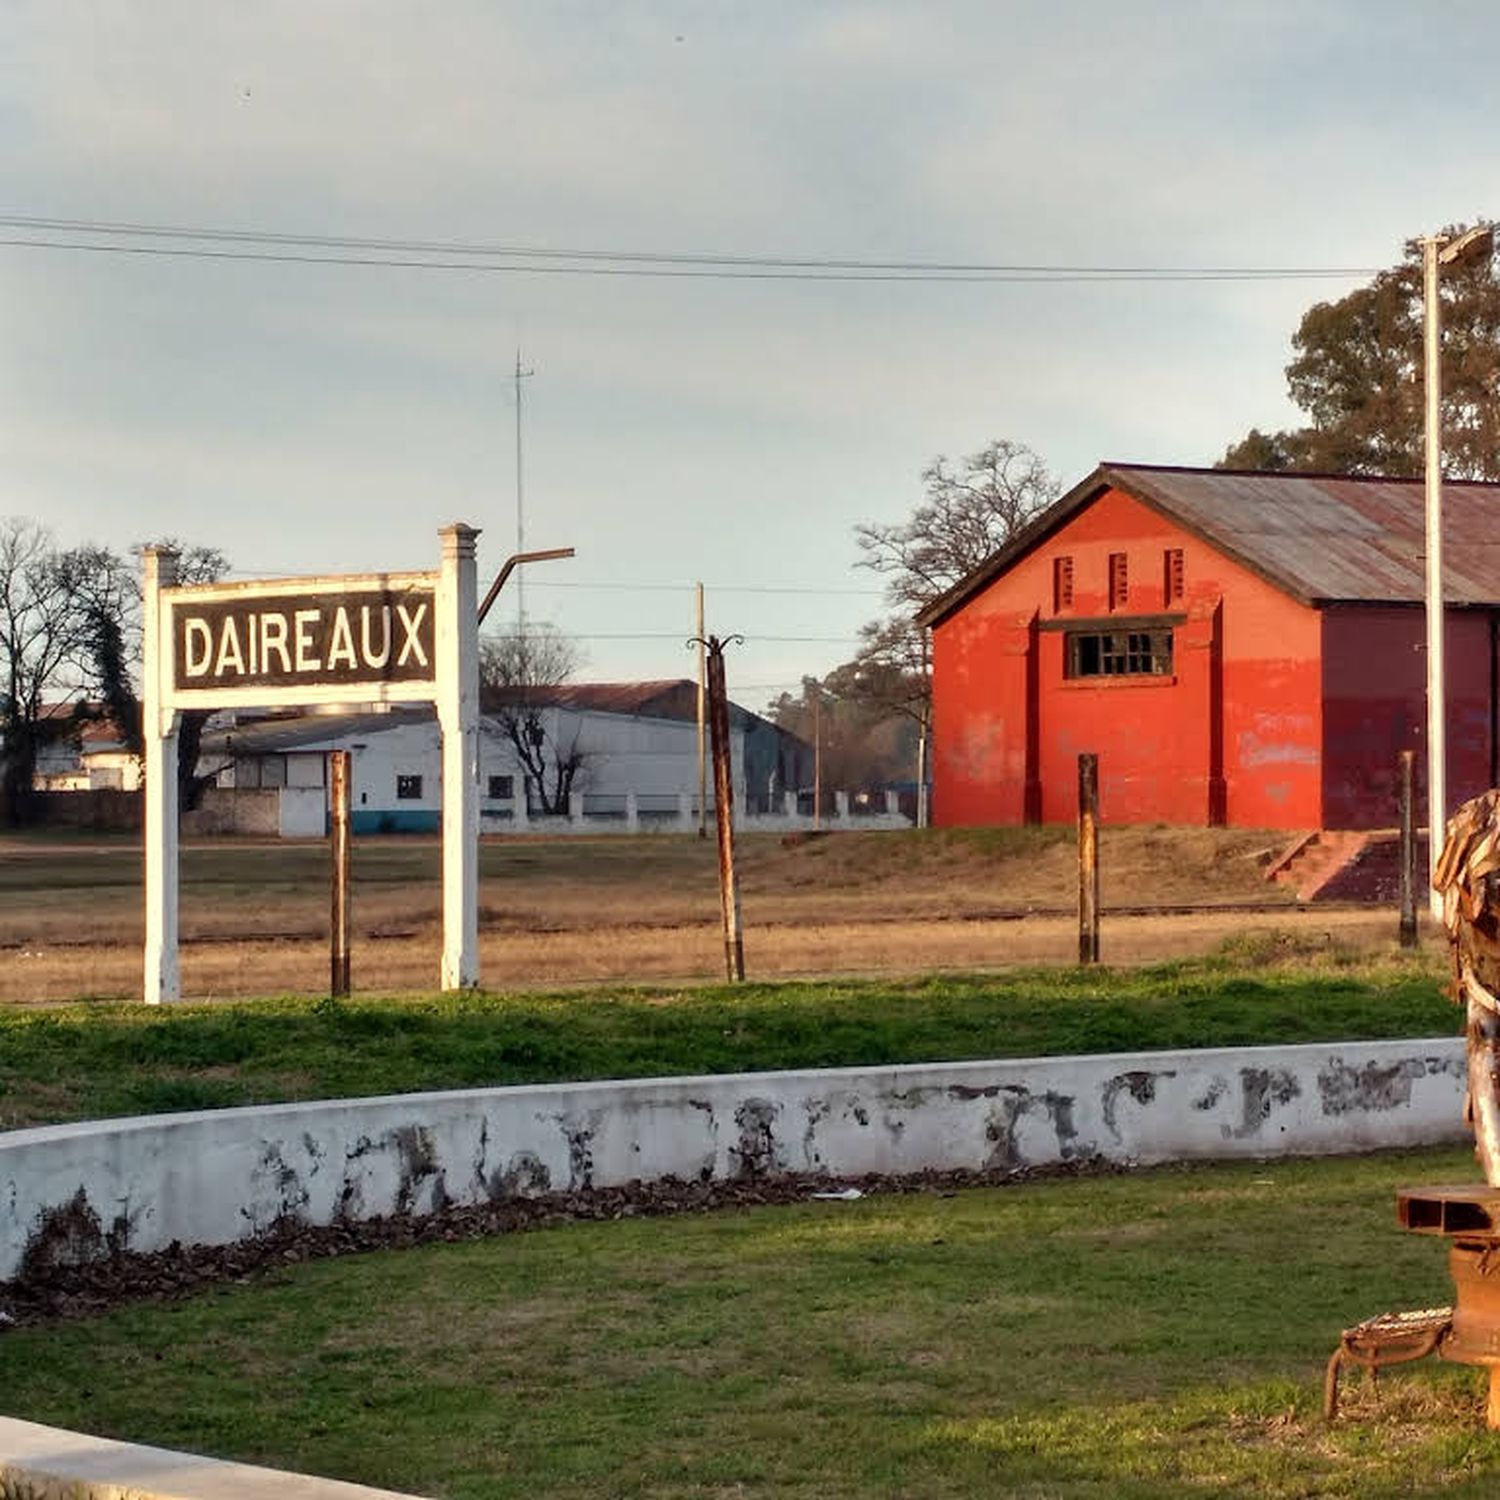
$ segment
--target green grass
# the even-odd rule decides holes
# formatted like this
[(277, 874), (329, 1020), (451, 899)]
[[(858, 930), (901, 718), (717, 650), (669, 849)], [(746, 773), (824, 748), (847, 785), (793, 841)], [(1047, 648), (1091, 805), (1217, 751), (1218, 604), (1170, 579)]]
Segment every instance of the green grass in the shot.
[(1313, 962), (1277, 963), (1278, 943), (1272, 937), (1236, 945), (1220, 957), (1124, 970), (1053, 969), (898, 981), (776, 983), (675, 989), (610, 987), (585, 991), (334, 1002), (287, 999), (152, 1009), (134, 1003), (0, 1011), (0, 1126), (178, 1109), (429, 1089), (582, 1079), (1409, 1036), (1457, 1032), (1460, 1017), (1442, 995), (1439, 976), (1422, 962), (1359, 962), (1332, 954)]
[(1490, 1496), (1500, 1487), (1500, 1438), (1484, 1431), (1478, 1373), (1428, 1362), (1383, 1377), (1379, 1405), (1351, 1378), (1345, 1420), (1326, 1430), (1318, 1417), (1321, 1369), (1342, 1327), (1376, 1312), (1449, 1300), (1442, 1242), (1397, 1231), (1391, 1210), (1395, 1186), (1468, 1174), (1466, 1155), (1451, 1151), (1350, 1160), (1222, 1166), (971, 1191), (559, 1227), (492, 1240), (300, 1265), (174, 1304), (130, 1306), (89, 1322), (9, 1332), (0, 1339), (6, 1411), (21, 1417), (464, 1500), (557, 1496), (1020, 1497), (1084, 1500), (1170, 1496)]

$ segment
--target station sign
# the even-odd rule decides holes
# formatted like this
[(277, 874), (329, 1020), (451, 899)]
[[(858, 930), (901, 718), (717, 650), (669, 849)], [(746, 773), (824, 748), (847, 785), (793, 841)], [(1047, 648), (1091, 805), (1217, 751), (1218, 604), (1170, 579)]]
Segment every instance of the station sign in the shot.
[(384, 684), (415, 684), (434, 681), (436, 657), (435, 588), (430, 584), (396, 589), (381, 587), (321, 592), (300, 591), (263, 594), (243, 590), (226, 596), (186, 597), (173, 602), (170, 657), (174, 691), (268, 688), (374, 688)]

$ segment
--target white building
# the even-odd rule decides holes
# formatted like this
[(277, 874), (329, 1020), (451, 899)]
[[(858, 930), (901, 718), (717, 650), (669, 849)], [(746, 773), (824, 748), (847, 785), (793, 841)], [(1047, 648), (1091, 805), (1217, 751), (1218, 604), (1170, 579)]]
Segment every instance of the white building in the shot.
[[(375, 713), (307, 715), (251, 721), (205, 736), (199, 765), (205, 772), (220, 764), (216, 785), (223, 791), (279, 791), (278, 831), (287, 836), (320, 836), (326, 828), (326, 753), (340, 749), (351, 753), (351, 823), (356, 833), (437, 831), (442, 800), (440, 733), (431, 711), (396, 711)], [(559, 754), (579, 758), (568, 806), (561, 815), (591, 820), (617, 819), (645, 828), (695, 816), (698, 783), (697, 731), (694, 722), (554, 705), (535, 710), (549, 764)], [(481, 826), (484, 831), (518, 830), (544, 816), (541, 798), (498, 720), (481, 720), (480, 755)], [(736, 803), (744, 807), (744, 730), (731, 727), (731, 766)]]

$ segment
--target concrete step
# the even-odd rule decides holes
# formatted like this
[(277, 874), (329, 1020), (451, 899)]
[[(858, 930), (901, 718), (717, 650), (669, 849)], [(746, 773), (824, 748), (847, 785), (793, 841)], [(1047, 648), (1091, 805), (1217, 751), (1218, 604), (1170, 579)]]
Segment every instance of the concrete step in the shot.
[[(1319, 830), (1296, 839), (1267, 870), (1267, 878), (1295, 889), (1300, 902), (1331, 901), (1379, 904), (1394, 903), (1399, 899), (1400, 863), (1399, 835), (1393, 830)], [(1426, 836), (1419, 836), (1417, 857), (1419, 906), (1425, 894)]]

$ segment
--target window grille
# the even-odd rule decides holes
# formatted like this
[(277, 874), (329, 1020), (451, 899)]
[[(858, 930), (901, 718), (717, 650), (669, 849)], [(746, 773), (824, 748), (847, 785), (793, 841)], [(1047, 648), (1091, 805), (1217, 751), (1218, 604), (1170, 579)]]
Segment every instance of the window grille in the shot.
[(1100, 677), (1169, 676), (1173, 669), (1173, 633), (1170, 627), (1138, 630), (1070, 632), (1066, 640), (1065, 676), (1071, 679)]

